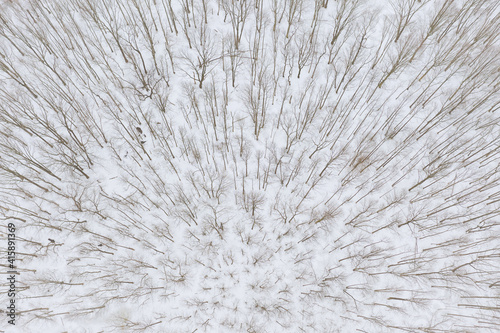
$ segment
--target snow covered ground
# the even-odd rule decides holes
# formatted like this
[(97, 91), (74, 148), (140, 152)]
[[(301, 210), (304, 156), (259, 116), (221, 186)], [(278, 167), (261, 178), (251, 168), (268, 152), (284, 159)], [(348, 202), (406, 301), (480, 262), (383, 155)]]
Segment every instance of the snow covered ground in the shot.
[(10, 281), (1, 278), (0, 306), (5, 313), (12, 298), (16, 305), (15, 326), (4, 312), (0, 318), (0, 332), (496, 332), (500, 330), (500, 2), (493, 0), (36, 0), (2, 1), (0, 5), (0, 198), (2, 273), (9, 277), (8, 245), (9, 223), (15, 224), (15, 297), (9, 296)]

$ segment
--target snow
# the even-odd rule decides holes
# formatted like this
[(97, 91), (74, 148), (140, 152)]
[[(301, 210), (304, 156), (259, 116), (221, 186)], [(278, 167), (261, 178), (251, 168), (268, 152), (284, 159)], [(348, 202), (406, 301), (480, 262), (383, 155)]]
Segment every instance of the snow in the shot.
[[(248, 0), (155, 1), (47, 0), (0, 2), (0, 210), (4, 228), (0, 228), (4, 245), (9, 221), (16, 224), (17, 306), (16, 326), (0, 319), (0, 332), (496, 332), (500, 324), (499, 223), (500, 201), (498, 89), (499, 5), (496, 1), (455, 1), (447, 8), (448, 1)], [(398, 39), (398, 4), (417, 8)], [(8, 305), (8, 282), (1, 282), (0, 304)], [(430, 25), (443, 7), (444, 17), (430, 34)], [(342, 28), (333, 45), (332, 36), (336, 27)], [(2, 267), (7, 275), (7, 244)], [(234, 33), (243, 29), (238, 48)]]

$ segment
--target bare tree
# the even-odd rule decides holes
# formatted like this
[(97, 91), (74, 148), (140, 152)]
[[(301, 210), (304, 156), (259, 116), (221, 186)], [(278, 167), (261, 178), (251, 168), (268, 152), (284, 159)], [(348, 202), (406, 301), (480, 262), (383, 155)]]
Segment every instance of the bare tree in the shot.
[(183, 58), (187, 65), (187, 69), (183, 69), (183, 72), (195, 82), (201, 90), (203, 83), (212, 70), (214, 69), (220, 60), (220, 55), (217, 50), (218, 45), (218, 41), (206, 30), (206, 26), (204, 26), (200, 29), (200, 33), (193, 44), (194, 51), (188, 52), (183, 52), (182, 58)]
[(225, 13), (225, 17), (229, 16), (232, 28), (232, 34), (236, 50), (239, 50), (240, 45), (243, 34), (244, 28), (252, 6), (251, 2), (247, 0), (223, 0), (222, 5)]
[(396, 17), (395, 28), (396, 26), (394, 42), (398, 41), (405, 30), (411, 23), (412, 20), (415, 15), (429, 0), (420, 1), (422, 0), (404, 0), (406, 1), (392, 2), (391, 1), (391, 5), (396, 13)]

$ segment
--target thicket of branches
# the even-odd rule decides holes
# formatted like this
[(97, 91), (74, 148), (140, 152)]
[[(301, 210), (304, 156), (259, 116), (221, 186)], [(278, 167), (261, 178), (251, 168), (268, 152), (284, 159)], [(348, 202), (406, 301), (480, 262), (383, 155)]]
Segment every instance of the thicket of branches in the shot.
[(497, 330), (500, 319), (500, 262), (499, 258), (500, 162), (500, 47), (499, 1), (489, 0), (392, 0), (383, 2), (364, 0), (48, 0), (40, 1), (4, 1), (0, 6), (0, 205), (3, 239), (8, 220), (18, 227), (19, 325), (29, 331), (39, 327), (79, 332), (101, 330), (123, 332), (484, 332)]

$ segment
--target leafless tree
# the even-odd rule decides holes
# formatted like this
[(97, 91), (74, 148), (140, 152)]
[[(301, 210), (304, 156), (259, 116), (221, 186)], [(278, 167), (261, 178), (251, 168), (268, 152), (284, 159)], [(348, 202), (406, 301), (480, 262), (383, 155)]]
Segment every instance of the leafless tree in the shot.
[(223, 0), (222, 5), (225, 13), (225, 17), (229, 16), (232, 28), (232, 34), (236, 50), (239, 50), (240, 45), (243, 34), (244, 28), (252, 6), (251, 1), (245, 0)]

